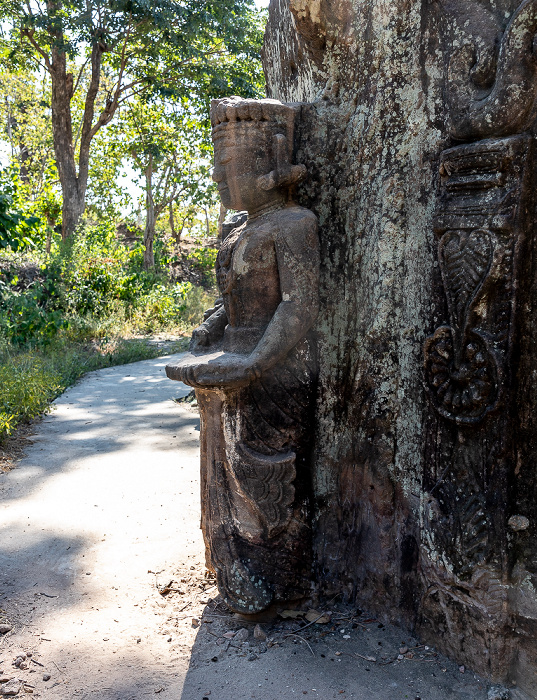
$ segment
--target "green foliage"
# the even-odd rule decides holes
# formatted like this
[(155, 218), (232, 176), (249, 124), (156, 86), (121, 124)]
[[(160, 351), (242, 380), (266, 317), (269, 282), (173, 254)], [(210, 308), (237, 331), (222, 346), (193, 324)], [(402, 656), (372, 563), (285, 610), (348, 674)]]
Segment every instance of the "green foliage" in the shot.
[(35, 240), (39, 237), (41, 221), (38, 217), (24, 213), (18, 206), (17, 192), (18, 176), (16, 170), (10, 168), (0, 172), (0, 248), (10, 248), (15, 251), (35, 245)]
[(49, 409), (50, 403), (62, 390), (61, 377), (58, 372), (47, 366), (46, 362), (40, 357), (30, 353), (12, 357), (8, 362), (0, 365), (0, 385), (2, 389), (0, 396), (0, 438), (10, 433), (18, 422), (36, 417)]
[(201, 272), (204, 283), (210, 285), (214, 285), (214, 271), (217, 253), (216, 248), (198, 247), (188, 254), (187, 259), (193, 267)]
[(139, 340), (129, 340), (107, 337), (93, 344), (83, 344), (65, 339), (58, 338), (44, 349), (18, 350), (11, 348), (0, 334), (0, 385), (2, 389), (0, 396), (0, 441), (11, 434), (18, 423), (26, 421), (50, 411), (52, 400), (87, 372), (102, 368), (156, 357), (166, 352), (178, 352), (186, 349), (187, 339), (182, 339), (163, 349)]

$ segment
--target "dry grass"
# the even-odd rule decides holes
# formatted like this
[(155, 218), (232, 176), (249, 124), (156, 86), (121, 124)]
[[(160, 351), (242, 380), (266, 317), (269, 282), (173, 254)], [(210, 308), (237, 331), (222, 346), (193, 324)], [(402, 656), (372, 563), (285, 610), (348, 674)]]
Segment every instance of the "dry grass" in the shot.
[(3, 440), (0, 444), (0, 472), (6, 473), (15, 467), (17, 462), (21, 460), (25, 455), (25, 450), (28, 445), (32, 443), (32, 437), (35, 432), (35, 426), (40, 420), (39, 418), (27, 423), (21, 423), (14, 430), (13, 434)]

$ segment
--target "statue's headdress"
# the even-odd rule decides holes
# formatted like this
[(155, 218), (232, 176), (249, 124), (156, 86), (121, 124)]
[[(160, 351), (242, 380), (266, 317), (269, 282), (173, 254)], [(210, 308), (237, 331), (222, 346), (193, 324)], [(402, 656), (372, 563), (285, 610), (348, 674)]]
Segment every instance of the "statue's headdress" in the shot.
[(267, 190), (291, 185), (303, 179), (306, 173), (305, 165), (291, 165), (292, 158), (295, 116), (295, 111), (293, 107), (273, 99), (253, 100), (234, 96), (211, 101), (211, 110), (212, 136), (214, 141), (224, 136), (233, 134), (239, 140), (241, 131), (255, 128), (263, 132), (266, 137), (271, 137), (274, 153), (276, 169), (261, 178), (261, 186)]

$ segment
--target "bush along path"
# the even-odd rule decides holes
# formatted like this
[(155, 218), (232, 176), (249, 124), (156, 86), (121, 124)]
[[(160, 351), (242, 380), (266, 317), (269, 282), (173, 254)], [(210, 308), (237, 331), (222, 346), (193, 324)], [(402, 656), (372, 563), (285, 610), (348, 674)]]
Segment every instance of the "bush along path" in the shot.
[(38, 424), (25, 458), (10, 473), (0, 474), (0, 693), (56, 699), (138, 700), (152, 696), (172, 700), (281, 700), (305, 695), (324, 700), (351, 698), (358, 700), (487, 700), (490, 688), (470, 672), (455, 665), (405, 632), (335, 599), (306, 601), (296, 610), (284, 611), (274, 622), (244, 622), (231, 614), (219, 596), (213, 578), (204, 568), (203, 545), (199, 528), (199, 418), (188, 388), (165, 377), (164, 368), (171, 358), (165, 357), (93, 371), (55, 400), (56, 410)]
[[(70, 248), (53, 247), (51, 254), (31, 248), (23, 251), (4, 250), (0, 256), (0, 451), (7, 449), (1, 443), (18, 425), (46, 412), (51, 401), (87, 371), (153, 357), (168, 351), (180, 351), (186, 344), (185, 336), (199, 323), (204, 310), (214, 301), (214, 248), (192, 245), (181, 254), (161, 239), (156, 249), (156, 268), (149, 273), (143, 269), (143, 248), (141, 240), (125, 241), (113, 225), (103, 223), (81, 228)], [(145, 336), (157, 334), (178, 340), (175, 346), (164, 348)]]

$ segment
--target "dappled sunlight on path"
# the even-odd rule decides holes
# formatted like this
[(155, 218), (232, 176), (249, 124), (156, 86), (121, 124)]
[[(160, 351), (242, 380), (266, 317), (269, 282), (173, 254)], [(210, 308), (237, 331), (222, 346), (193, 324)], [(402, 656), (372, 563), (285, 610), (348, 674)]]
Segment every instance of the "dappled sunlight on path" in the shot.
[[(163, 370), (167, 360), (162, 358), (92, 373), (57, 400), (57, 410), (44, 420), (26, 457), (16, 469), (0, 478), (0, 605), (15, 624), (15, 636), (2, 640), (4, 648), (16, 639), (21, 651), (32, 651), (53, 677), (47, 684), (35, 673), (27, 677), (45, 697), (69, 698), (109, 692), (111, 697), (138, 697), (146, 690), (154, 691), (165, 668), (167, 676), (175, 649), (160, 633), (164, 605), (155, 587), (155, 573), (195, 556), (199, 562), (202, 545), (199, 529), (198, 458), (199, 426), (198, 414), (171, 401), (189, 390), (167, 379)], [(175, 650), (174, 675), (181, 684), (183, 663)]]

